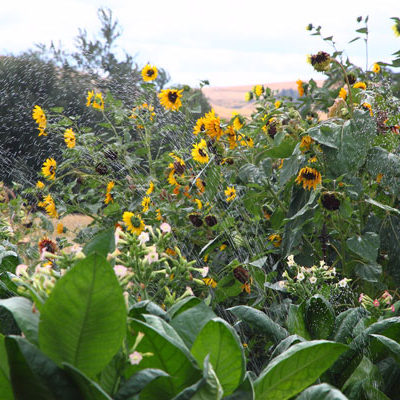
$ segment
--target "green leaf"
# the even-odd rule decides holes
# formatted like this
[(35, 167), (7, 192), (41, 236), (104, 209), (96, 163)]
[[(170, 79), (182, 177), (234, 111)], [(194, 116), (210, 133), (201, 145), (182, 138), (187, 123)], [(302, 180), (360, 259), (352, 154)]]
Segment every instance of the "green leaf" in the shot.
[(379, 235), (374, 232), (366, 232), (361, 236), (357, 235), (347, 239), (346, 243), (349, 249), (359, 256), (363, 259), (372, 262), (376, 262), (378, 254), (378, 250), (380, 245)]
[(213, 367), (215, 372), (222, 387), (225, 395), (230, 394), (238, 387), (244, 375), (245, 369), (245, 359), (240, 340), (233, 328), (226, 322), (219, 318), (214, 318), (205, 325), (199, 333), (194, 342), (191, 351), (199, 364), (202, 365), (205, 358), (209, 354), (209, 361)]
[(141, 315), (145, 313), (146, 313), (158, 316), (164, 319), (168, 320), (169, 318), (166, 312), (160, 307), (155, 303), (149, 300), (145, 300), (136, 303), (131, 306), (128, 313), (129, 317), (133, 318), (140, 319)]
[(362, 279), (369, 282), (375, 283), (379, 282), (382, 275), (382, 266), (379, 264), (372, 262), (364, 264), (358, 263), (354, 266), (354, 272)]
[(276, 159), (277, 158), (287, 158), (291, 156), (295, 147), (296, 147), (297, 141), (290, 136), (286, 136), (277, 146), (273, 147), (265, 152), (264, 151), (265, 156)]
[(271, 353), (271, 358), (274, 358), (281, 354), (287, 350), (293, 345), (300, 342), (304, 342), (306, 341), (303, 337), (296, 335), (291, 335), (281, 341), (275, 348), (272, 354)]
[(158, 378), (163, 376), (165, 377), (170, 376), (162, 370), (156, 369), (149, 369), (151, 368), (139, 371), (128, 379), (122, 386), (114, 398), (116, 400), (129, 400), (134, 396), (140, 393), (147, 385), (151, 383)]
[(400, 215), (400, 211), (387, 205), (381, 203), (377, 201), (370, 198), (368, 198), (364, 201), (378, 207), (386, 211), (394, 213)]
[(300, 305), (290, 304), (289, 309), (287, 321), (288, 330), (291, 335), (296, 334), (308, 340), (311, 339), (310, 335), (306, 328), (304, 316), (305, 308), (305, 304), (303, 303)]
[(39, 341), (41, 349), (54, 360), (59, 363), (64, 362), (70, 363), (89, 376), (93, 376), (102, 370), (119, 350), (126, 332), (126, 308), (122, 290), (113, 270), (108, 262), (102, 257), (95, 253), (80, 261), (58, 281), (45, 304), (41, 313), (39, 327)]
[(324, 372), (330, 367), (340, 354), (346, 350), (346, 346), (342, 344), (321, 340), (300, 343), (296, 344), (270, 362), (266, 369), (262, 371), (259, 378), (254, 382), (256, 398), (261, 400), (276, 399), (285, 400), (297, 394), (311, 384)]
[(143, 358), (139, 365), (135, 365), (130, 368), (133, 373), (148, 368), (160, 369), (166, 372), (171, 377), (161, 377), (145, 388), (140, 395), (141, 400), (152, 400), (156, 399), (160, 400), (164, 400), (170, 399), (188, 386), (193, 384), (200, 379), (201, 375), (199, 371), (186, 354), (169, 336), (164, 336), (163, 332), (159, 332), (153, 327), (146, 323), (139, 320), (132, 320), (132, 326), (135, 332), (142, 332), (144, 335), (137, 348), (140, 353), (152, 353), (153, 355)]
[(250, 377), (248, 373), (247, 372), (244, 380), (241, 384), (235, 391), (235, 392), (230, 395), (226, 397), (224, 397), (224, 400), (254, 400), (255, 396), (254, 391), (253, 382)]
[(13, 316), (17, 324), (20, 329), (24, 334), (29, 341), (35, 344), (38, 344), (38, 329), (39, 319), (38, 314), (32, 312), (32, 305), (31, 301), (23, 297), (12, 297), (8, 299), (0, 300), (0, 307), (6, 308)]
[(271, 319), (263, 312), (251, 307), (241, 305), (235, 307), (229, 308), (228, 311), (230, 311), (239, 319), (245, 322), (253, 329), (258, 333), (267, 335), (268, 337), (276, 343), (278, 343), (282, 340), (288, 336), (288, 332), (278, 324)]
[(305, 315), (306, 326), (308, 331), (313, 339), (327, 339), (332, 332), (335, 324), (335, 316), (334, 311), (332, 306), (323, 296), (319, 295), (314, 295), (306, 302)]
[(184, 311), (173, 318), (170, 322), (172, 326), (178, 333), (189, 348), (191, 348), (198, 334), (205, 324), (210, 320), (216, 317), (215, 313), (214, 313), (210, 307), (209, 307), (202, 302), (197, 305), (189, 309)]
[(396, 341), (385, 336), (384, 336), (377, 334), (371, 334), (369, 335), (373, 337), (380, 341), (394, 356), (396, 360), (400, 363), (400, 344), (396, 342)]
[(63, 367), (77, 386), (82, 394), (85, 400), (113, 400), (97, 383), (86, 376), (83, 372), (71, 365), (67, 363), (63, 363)]
[(336, 317), (335, 326), (335, 330), (334, 340), (337, 342), (343, 343), (345, 344), (351, 341), (353, 337), (353, 329), (361, 319), (367, 317), (367, 311), (363, 308), (353, 308), (343, 312)]
[(209, 361), (208, 356), (204, 359), (203, 374), (203, 378), (205, 379), (205, 383), (200, 388), (194, 395), (190, 400), (220, 400), (224, 393), (221, 385), (211, 363)]
[(85, 245), (83, 249), (84, 254), (88, 256), (89, 255), (94, 252), (96, 252), (106, 258), (108, 253), (112, 253), (115, 249), (115, 238), (114, 233), (115, 231), (113, 227), (104, 231), (97, 233), (90, 242)]
[(326, 383), (323, 383), (318, 385), (312, 386), (308, 388), (299, 395), (295, 400), (349, 400), (341, 391)]
[(34, 393), (36, 399), (67, 400), (83, 400), (78, 390), (73, 384), (65, 372), (46, 356), (36, 347), (21, 337), (15, 337), (11, 336), (5, 338), (5, 342), (10, 370), (10, 376), (16, 400), (31, 400)]
[(5, 343), (5, 337), (0, 334), (0, 398), (6, 400), (14, 400), (10, 379), (9, 368), (6, 350)]
[(189, 309), (201, 303), (201, 300), (197, 297), (190, 296), (183, 299), (174, 304), (167, 312), (170, 317), (171, 318), (172, 318)]

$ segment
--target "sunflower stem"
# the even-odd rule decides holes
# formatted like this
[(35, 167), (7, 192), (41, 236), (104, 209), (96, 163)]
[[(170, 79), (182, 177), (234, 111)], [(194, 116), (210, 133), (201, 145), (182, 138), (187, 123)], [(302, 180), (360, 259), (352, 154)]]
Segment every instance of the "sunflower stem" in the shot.
[(350, 102), (349, 109), (351, 117), (353, 117), (353, 107), (354, 105), (352, 95), (351, 88), (347, 75), (346, 71), (343, 66), (340, 62), (333, 58), (331, 58), (331, 61), (335, 63), (339, 66), (343, 73), (346, 84), (348, 89), (349, 101)]

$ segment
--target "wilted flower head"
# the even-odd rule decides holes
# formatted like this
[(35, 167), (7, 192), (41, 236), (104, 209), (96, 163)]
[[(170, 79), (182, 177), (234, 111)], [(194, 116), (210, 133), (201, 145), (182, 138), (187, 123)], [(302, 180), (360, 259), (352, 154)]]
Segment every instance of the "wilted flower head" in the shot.
[(329, 70), (330, 66), (331, 59), (329, 54), (325, 52), (321, 51), (314, 55), (311, 55), (310, 60), (311, 65), (313, 66), (316, 71), (323, 72)]

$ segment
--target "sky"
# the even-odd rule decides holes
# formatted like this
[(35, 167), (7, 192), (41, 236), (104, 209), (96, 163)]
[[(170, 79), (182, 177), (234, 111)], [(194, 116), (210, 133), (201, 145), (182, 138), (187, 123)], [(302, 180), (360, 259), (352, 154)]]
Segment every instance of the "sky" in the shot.
[(89, 38), (94, 38), (101, 27), (96, 11), (101, 7), (110, 8), (121, 27), (122, 35), (116, 42), (119, 48), (131, 55), (140, 67), (147, 63), (165, 68), (171, 77), (171, 82), (198, 86), (201, 80), (209, 80), (211, 86), (236, 86), (324, 78), (306, 62), (306, 56), (322, 50), (332, 53), (332, 49), (320, 37), (312, 36), (305, 28), (309, 23), (322, 26), (321, 31), (324, 37), (333, 35), (338, 49), (343, 50), (353, 63), (366, 68), (365, 43), (361, 40), (348, 44), (356, 35), (355, 30), (365, 25), (356, 21), (357, 17), (369, 15), (368, 69), (377, 61), (390, 62), (391, 54), (400, 49), (400, 38), (395, 36), (391, 27), (394, 23), (389, 17), (400, 17), (400, 0), (394, 0), (308, 0), (280, 0), (204, 0), (200, 1), (184, 0), (62, 0), (14, 0), (2, 2), (0, 12), (0, 55), (15, 54), (34, 48), (36, 43), (61, 43), (65, 49), (72, 49), (80, 28), (87, 30)]

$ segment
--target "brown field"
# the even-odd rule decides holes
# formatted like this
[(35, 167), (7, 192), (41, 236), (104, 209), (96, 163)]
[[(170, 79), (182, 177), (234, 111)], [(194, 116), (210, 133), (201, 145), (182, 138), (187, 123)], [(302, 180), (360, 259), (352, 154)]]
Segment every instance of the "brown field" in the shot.
[[(237, 112), (245, 116), (250, 116), (255, 107), (254, 103), (247, 103), (245, 100), (245, 93), (251, 91), (254, 85), (246, 85), (244, 86), (220, 87), (204, 87), (202, 90), (205, 95), (217, 114), (222, 118), (226, 119), (230, 119), (232, 115), (232, 112)], [(292, 89), (297, 90), (297, 86), (296, 82), (280, 82), (276, 83), (271, 83), (263, 84), (264, 87), (267, 87), (275, 91), (279, 91), (285, 89)], [(322, 81), (317, 81), (317, 85), (322, 85)]]

